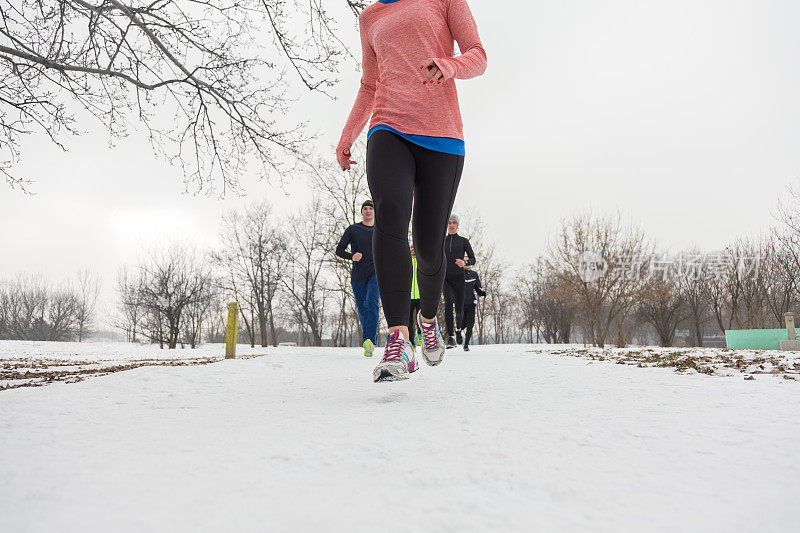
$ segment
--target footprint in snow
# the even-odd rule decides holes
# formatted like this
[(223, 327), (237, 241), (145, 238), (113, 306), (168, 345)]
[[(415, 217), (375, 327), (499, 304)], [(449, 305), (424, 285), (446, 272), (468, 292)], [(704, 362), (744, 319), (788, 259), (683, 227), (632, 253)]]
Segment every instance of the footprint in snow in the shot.
[(408, 399), (408, 394), (403, 392), (394, 393), (388, 394), (375, 400), (378, 403), (392, 403), (402, 401)]

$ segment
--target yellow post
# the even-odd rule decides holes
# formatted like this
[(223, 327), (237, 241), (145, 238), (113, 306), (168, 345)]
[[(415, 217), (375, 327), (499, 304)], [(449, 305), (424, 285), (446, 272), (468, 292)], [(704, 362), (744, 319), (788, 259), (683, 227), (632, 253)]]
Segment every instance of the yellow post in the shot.
[(228, 304), (228, 314), (226, 338), (226, 349), (225, 358), (235, 358), (236, 343), (238, 335), (238, 302), (232, 302)]

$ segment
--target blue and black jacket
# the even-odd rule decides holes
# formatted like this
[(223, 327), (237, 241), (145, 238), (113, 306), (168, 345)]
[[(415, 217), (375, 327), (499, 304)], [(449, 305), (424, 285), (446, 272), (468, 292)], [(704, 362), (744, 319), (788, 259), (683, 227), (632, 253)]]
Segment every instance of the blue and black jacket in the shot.
[[(360, 282), (365, 281), (371, 277), (374, 273), (374, 269), (372, 247), (373, 226), (368, 226), (361, 223), (357, 223), (348, 227), (345, 231), (338, 244), (335, 252), (337, 256), (348, 260), (352, 260), (354, 254), (358, 252), (362, 253), (362, 258), (358, 261), (353, 263), (351, 275), (352, 282)], [(346, 250), (349, 244), (351, 252)]]

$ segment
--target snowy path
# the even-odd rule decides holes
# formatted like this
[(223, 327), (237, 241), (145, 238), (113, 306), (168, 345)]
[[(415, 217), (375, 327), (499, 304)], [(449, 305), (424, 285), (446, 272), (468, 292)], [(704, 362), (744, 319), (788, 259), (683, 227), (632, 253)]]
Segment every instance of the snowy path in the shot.
[(470, 354), (451, 350), (441, 368), (424, 367), (407, 382), (374, 385), (369, 379), (374, 362), (349, 349), (269, 348), (269, 356), (190, 367), (147, 367), (75, 383), (0, 392), (0, 513), (3, 531), (218, 531), (222, 530), (451, 531), (483, 530), (636, 531), (796, 531), (800, 478), (800, 383), (764, 375), (751, 382), (738, 377), (679, 375), (668, 369), (642, 368), (525, 351), (530, 346), (476, 347)]

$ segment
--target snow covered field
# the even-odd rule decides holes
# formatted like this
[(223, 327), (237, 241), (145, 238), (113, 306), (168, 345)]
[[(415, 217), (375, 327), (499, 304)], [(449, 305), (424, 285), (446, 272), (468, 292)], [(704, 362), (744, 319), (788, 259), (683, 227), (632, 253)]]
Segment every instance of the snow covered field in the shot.
[[(194, 349), (187, 348), (165, 349), (159, 349), (157, 345), (149, 345), (120, 342), (50, 342), (28, 341), (12, 341), (0, 340), (0, 359), (17, 358), (25, 358), (29, 359), (44, 358), (72, 360), (88, 360), (92, 361), (111, 360), (164, 359), (216, 357), (223, 356), (225, 349), (224, 344), (203, 344)], [(266, 349), (261, 347), (250, 348), (249, 345), (239, 344), (237, 348), (237, 354), (261, 354), (266, 353)]]
[[(794, 380), (798, 358), (776, 353), (692, 354), (682, 373), (658, 366), (658, 361), (685, 358), (674, 349), (584, 350), (580, 347), (478, 346), (468, 353), (451, 349), (440, 368), (422, 367), (408, 382), (372, 384), (371, 370), (376, 361), (363, 358), (357, 349), (261, 348), (238, 350), (261, 356), (194, 366), (147, 366), (78, 382), (0, 391), (0, 513), (3, 531), (181, 531), (185, 530), (486, 531), (796, 531), (800, 525), (796, 512), (800, 488), (800, 382)], [(120, 344), (46, 345), (0, 342), (0, 359), (22, 361), (53, 360), (98, 361), (217, 357), (221, 346), (171, 352)]]
[[(9, 388), (44, 385), (55, 382), (75, 383), (87, 378), (143, 366), (182, 366), (218, 362), (225, 353), (224, 345), (216, 344), (201, 345), (196, 349), (160, 349), (156, 346), (117, 342), (47, 342), (25, 341), (0, 341), (0, 391)], [(266, 354), (266, 349), (259, 347), (252, 348), (241, 344), (237, 349), (237, 355), (248, 357)]]

